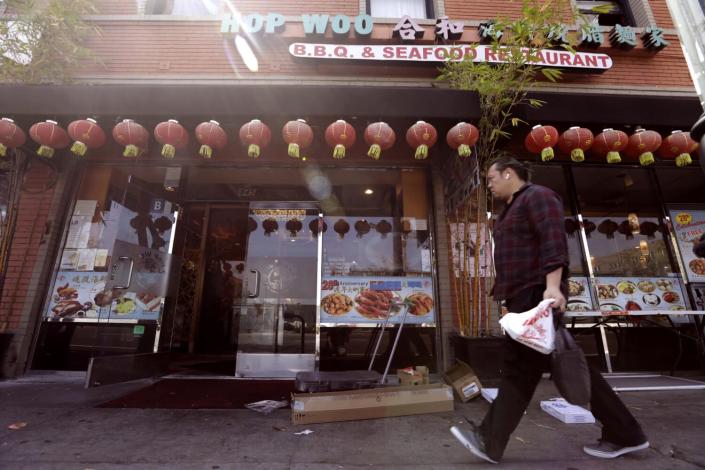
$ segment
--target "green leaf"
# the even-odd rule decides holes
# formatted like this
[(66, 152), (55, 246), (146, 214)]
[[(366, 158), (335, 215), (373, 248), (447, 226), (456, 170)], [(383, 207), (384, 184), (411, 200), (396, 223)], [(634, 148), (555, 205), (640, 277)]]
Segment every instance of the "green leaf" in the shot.
[(542, 100), (536, 99), (529, 99), (528, 101), (530, 106), (533, 108), (539, 108), (545, 104), (546, 102)]
[(514, 127), (518, 127), (518, 126), (520, 123), (528, 125), (528, 122), (525, 121), (519, 118), (514, 117), (514, 118), (511, 119), (511, 125)]
[(590, 12), (597, 14), (607, 14), (611, 13), (616, 10), (616, 5), (610, 3), (606, 3), (601, 5), (597, 5), (591, 8)]

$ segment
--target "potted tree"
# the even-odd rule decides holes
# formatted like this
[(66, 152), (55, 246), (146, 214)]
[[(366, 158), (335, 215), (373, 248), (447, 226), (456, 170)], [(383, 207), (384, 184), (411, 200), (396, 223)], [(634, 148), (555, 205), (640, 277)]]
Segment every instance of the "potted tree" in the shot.
[[(480, 25), (481, 40), (499, 60), (495, 62), (449, 61), (444, 64), (438, 79), (446, 82), (452, 88), (477, 92), (479, 98), (481, 116), (477, 127), (479, 135), (471, 158), (462, 158), (467, 152), (459, 152), (458, 158), (451, 161), (452, 168), (449, 174), (461, 175), (469, 182), (463, 194), (469, 194), (449, 208), (448, 219), (454, 261), (452, 283), (458, 331), (452, 340), (456, 358), (468, 362), (482, 380), (490, 381), (499, 377), (503, 339), (497, 321), (500, 315), (499, 306), (489, 300), (492, 272), (492, 262), (488, 247), (490, 221), (487, 216), (492, 210), (492, 203), (484, 182), (484, 175), (490, 162), (498, 156), (508, 142), (512, 131), (529, 125), (514, 114), (522, 107), (540, 108), (545, 102), (530, 97), (529, 93), (540, 83), (561, 80), (561, 69), (539, 66), (540, 50), (559, 48), (573, 52), (580, 33), (591, 26), (580, 17), (569, 0), (523, 0), (519, 17), (515, 19), (498, 18)], [(580, 25), (570, 30), (564, 23)], [(596, 12), (601, 13), (605, 7), (597, 7)]]

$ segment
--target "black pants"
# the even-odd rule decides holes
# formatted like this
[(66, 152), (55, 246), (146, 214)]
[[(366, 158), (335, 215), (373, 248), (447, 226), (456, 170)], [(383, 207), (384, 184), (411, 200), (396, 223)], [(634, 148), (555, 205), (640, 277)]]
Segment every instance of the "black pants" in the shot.
[[(507, 445), (510, 436), (517, 426), (534, 393), (543, 372), (548, 371), (550, 366), (549, 355), (542, 354), (511, 339), (507, 335), (504, 351), (504, 362), (498, 394), (479, 428), (483, 438), (488, 456), (495, 460), (500, 460)], [(591, 384), (591, 399), (590, 406), (593, 416), (602, 423), (602, 439), (619, 445), (630, 446), (644, 443), (646, 437), (637, 421), (598, 371), (590, 366)], [(507, 300), (507, 307), (510, 312), (522, 312), (534, 307), (542, 300), (544, 287), (536, 287), (525, 291), (511, 299)]]

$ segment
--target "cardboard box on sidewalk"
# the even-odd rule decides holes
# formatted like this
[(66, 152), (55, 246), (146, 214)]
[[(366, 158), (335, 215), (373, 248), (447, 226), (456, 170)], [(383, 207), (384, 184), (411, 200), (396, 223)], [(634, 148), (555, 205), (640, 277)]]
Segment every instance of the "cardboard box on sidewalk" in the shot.
[(306, 424), (367, 419), (452, 411), (453, 407), (453, 397), (451, 388), (443, 384), (424, 385), (401, 387), (386, 387), (375, 389), (292, 395), (292, 424)]
[(579, 406), (570, 404), (562, 398), (557, 398), (540, 402), (541, 409), (547, 413), (565, 423), (573, 424), (574, 423), (595, 423), (595, 419), (591, 412), (588, 410)]
[(459, 400), (466, 402), (480, 394), (482, 387), (480, 382), (472, 368), (464, 362), (457, 360), (457, 364), (446, 371), (443, 375), (444, 380), (452, 387)]
[(399, 379), (401, 386), (405, 386), (429, 384), (429, 369), (425, 366), (417, 366), (415, 367), (409, 367), (402, 369), (397, 369), (397, 376)]

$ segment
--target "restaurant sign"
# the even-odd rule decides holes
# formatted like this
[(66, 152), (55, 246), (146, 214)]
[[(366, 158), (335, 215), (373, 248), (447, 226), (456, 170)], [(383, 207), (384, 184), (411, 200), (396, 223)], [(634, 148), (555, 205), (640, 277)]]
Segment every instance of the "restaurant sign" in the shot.
[[(500, 48), (496, 50), (486, 45), (353, 45), (310, 43), (294, 43), (289, 46), (289, 51), (292, 56), (300, 58), (387, 61), (439, 62), (471, 60), (475, 62), (502, 63), (510, 62), (512, 51), (508, 48)], [(612, 67), (612, 60), (607, 54), (580, 52), (573, 53), (561, 50), (542, 49), (535, 52), (534, 56), (529, 58), (529, 62), (539, 66), (578, 69), (606, 70)], [(528, 49), (521, 53), (528, 54)]]

